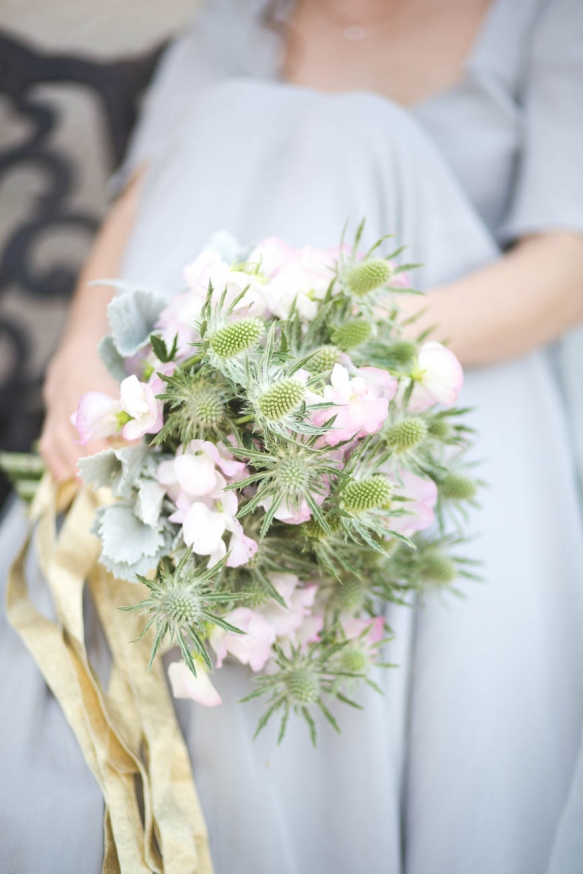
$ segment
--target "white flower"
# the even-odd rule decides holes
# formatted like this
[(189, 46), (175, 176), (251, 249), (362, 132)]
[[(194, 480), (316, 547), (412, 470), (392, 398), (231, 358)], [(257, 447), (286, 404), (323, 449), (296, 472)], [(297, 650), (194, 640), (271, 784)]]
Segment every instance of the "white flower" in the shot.
[(213, 707), (222, 703), (220, 696), (212, 684), (206, 670), (199, 659), (196, 663), (197, 677), (193, 675), (183, 660), (169, 664), (168, 675), (171, 684), (173, 696), (177, 698), (188, 698), (209, 707)]
[(246, 293), (236, 306), (234, 310), (244, 310), (255, 316), (262, 316), (266, 311), (264, 292), (264, 287), (258, 276), (239, 270), (233, 270), (227, 262), (223, 261), (219, 253), (213, 249), (205, 249), (193, 263), (184, 268), (184, 279), (191, 290), (204, 301), (210, 281), (214, 290), (213, 300), (218, 300), (226, 289), (225, 303), (228, 305), (246, 289)]
[(415, 383), (408, 407), (409, 412), (421, 412), (438, 403), (448, 407), (452, 406), (456, 403), (463, 384), (463, 370), (456, 356), (442, 344), (435, 341), (430, 341), (422, 345), (418, 357), (418, 371), (415, 377)]
[(157, 433), (163, 425), (163, 407), (162, 402), (156, 399), (154, 388), (150, 384), (141, 382), (133, 375), (123, 380), (120, 386), (120, 403), (122, 408), (132, 419), (124, 426), (123, 433), (124, 438), (131, 441), (138, 439), (147, 433)]

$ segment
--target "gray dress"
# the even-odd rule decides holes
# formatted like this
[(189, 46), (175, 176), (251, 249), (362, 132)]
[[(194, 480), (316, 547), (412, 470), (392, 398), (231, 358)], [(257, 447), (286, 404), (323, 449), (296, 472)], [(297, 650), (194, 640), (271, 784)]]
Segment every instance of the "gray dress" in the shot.
[[(270, 731), (251, 744), (258, 708), (236, 702), (250, 688), (247, 670), (229, 665), (214, 676), (224, 703), (214, 710), (177, 702), (209, 828), (216, 874), (582, 874), (583, 866), (583, 529), (576, 484), (576, 456), (583, 412), (581, 351), (575, 332), (559, 346), (467, 374), (463, 402), (474, 407), (483, 477), (490, 485), (471, 524), (475, 537), (465, 553), (484, 561), (484, 582), (466, 587), (466, 598), (428, 597), (423, 608), (393, 610), (388, 617), (398, 636), (389, 658), (401, 667), (378, 676), (386, 695), (363, 694), (364, 712), (342, 712), (343, 734), (339, 739), (321, 725), (319, 749), (313, 752), (304, 725), (292, 726), (281, 749)], [(258, 0), (224, 0), (211, 4), (167, 54), (152, 91), (124, 174), (144, 158), (150, 165), (136, 226), (124, 261), (124, 276), (172, 291), (181, 285), (181, 269), (219, 228), (248, 241), (276, 234), (295, 244), (335, 245), (345, 222), (367, 217), (366, 242), (390, 231), (408, 245), (412, 260), (426, 262), (420, 281), (428, 289), (496, 259), (500, 247), (529, 232), (563, 229), (583, 234), (583, 5), (577, 0), (494, 0), (459, 85), (407, 112), (382, 96), (364, 92), (328, 96), (278, 80), (278, 37), (258, 23)], [(2, 818), (0, 869), (7, 874), (98, 874), (101, 862), (101, 806), (99, 792), (56, 705), (18, 639), (3, 624), (0, 639), (0, 814)], [(16, 511), (3, 524), (2, 555), (13, 552), (24, 523)], [(36, 596), (43, 599), (43, 581), (32, 566)]]

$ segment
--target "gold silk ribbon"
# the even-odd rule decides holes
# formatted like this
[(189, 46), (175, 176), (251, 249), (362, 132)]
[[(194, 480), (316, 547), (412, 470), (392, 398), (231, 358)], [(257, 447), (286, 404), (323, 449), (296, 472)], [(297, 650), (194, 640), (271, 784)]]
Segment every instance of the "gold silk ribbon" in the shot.
[[(85, 488), (78, 491), (70, 485), (57, 489), (48, 477), (43, 480), (31, 507), (31, 529), (9, 572), (6, 600), (8, 619), (27, 647), (63, 711), (105, 798), (103, 874), (213, 874), (206, 826), (194, 783), (187, 750), (179, 728), (159, 658), (148, 672), (151, 636), (147, 634), (139, 644), (129, 642), (141, 633), (141, 620), (132, 613), (122, 613), (118, 608), (141, 600), (141, 586), (116, 579), (98, 563), (100, 542), (90, 531), (97, 506), (110, 498)], [(108, 689), (103, 689), (86, 651), (82, 596), (86, 582), (110, 649), (112, 661)], [(35, 525), (38, 558), (53, 599), (57, 620), (53, 622), (38, 612), (29, 597), (25, 570)], [(73, 500), (57, 536), (56, 515)]]

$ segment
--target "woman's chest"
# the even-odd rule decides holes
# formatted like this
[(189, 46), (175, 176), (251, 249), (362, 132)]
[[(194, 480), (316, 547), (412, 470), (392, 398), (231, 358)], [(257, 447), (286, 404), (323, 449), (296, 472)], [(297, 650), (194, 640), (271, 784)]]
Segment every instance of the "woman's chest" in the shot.
[(302, 0), (294, 6), (287, 22), (283, 59), (284, 78), (289, 82), (333, 93), (363, 89), (377, 92), (403, 105), (413, 106), (451, 87), (462, 78), (465, 64), (479, 37), (492, 0), (379, 0), (365, 0), (361, 3), (332, 0)]

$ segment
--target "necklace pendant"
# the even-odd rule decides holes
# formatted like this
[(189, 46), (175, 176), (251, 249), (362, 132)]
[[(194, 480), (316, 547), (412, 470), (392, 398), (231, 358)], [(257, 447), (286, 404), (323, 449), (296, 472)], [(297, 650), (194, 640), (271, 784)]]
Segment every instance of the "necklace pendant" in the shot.
[(359, 41), (363, 40), (366, 36), (366, 32), (362, 27), (356, 26), (350, 26), (342, 29), (342, 36), (346, 39), (350, 41)]

